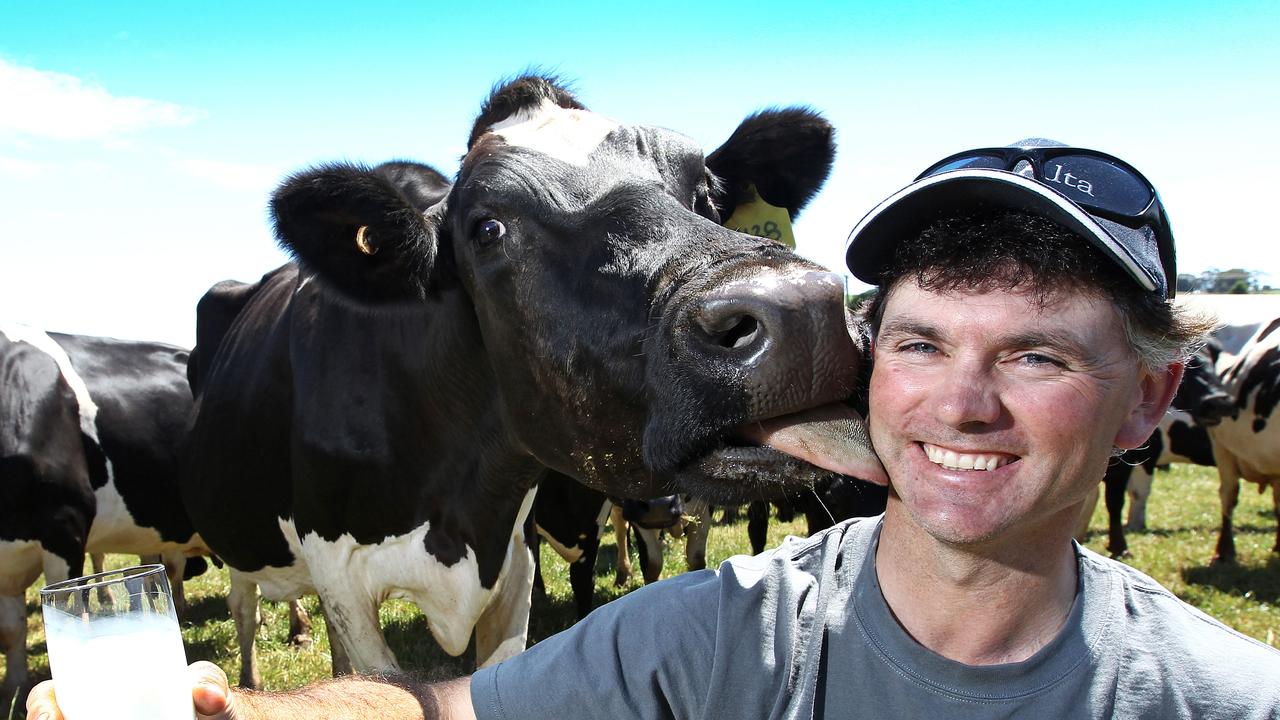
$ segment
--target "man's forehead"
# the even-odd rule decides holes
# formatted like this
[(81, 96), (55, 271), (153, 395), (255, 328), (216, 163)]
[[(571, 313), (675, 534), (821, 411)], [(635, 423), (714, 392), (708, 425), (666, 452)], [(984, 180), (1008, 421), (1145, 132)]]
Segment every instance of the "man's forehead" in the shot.
[(1025, 287), (985, 289), (960, 288), (932, 289), (923, 287), (914, 279), (904, 279), (892, 286), (884, 300), (880, 321), (880, 334), (892, 327), (931, 327), (939, 331), (962, 321), (968, 324), (999, 323), (1000, 327), (989, 328), (993, 332), (1006, 332), (1015, 335), (1028, 328), (1071, 334), (1092, 335), (1103, 328), (1098, 325), (1122, 324), (1119, 309), (1109, 300), (1094, 293), (1075, 288), (1043, 288)]

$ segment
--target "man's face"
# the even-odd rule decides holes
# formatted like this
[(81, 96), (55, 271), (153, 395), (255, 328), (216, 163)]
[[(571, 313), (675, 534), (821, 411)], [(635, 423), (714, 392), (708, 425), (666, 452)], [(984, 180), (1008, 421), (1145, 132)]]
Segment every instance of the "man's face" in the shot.
[(873, 444), (891, 479), (890, 513), (905, 512), (909, 521), (945, 543), (969, 544), (1032, 532), (1069, 532), (1085, 494), (1101, 480), (1112, 447), (1143, 443), (1163, 409), (1151, 414), (1152, 393), (1160, 393), (1127, 345), (1118, 313), (1108, 301), (1079, 293), (1061, 292), (1041, 306), (1036, 295), (1018, 291), (942, 294), (924, 290), (911, 280), (903, 280), (888, 295), (874, 349), (874, 366), (870, 388), (870, 430)]

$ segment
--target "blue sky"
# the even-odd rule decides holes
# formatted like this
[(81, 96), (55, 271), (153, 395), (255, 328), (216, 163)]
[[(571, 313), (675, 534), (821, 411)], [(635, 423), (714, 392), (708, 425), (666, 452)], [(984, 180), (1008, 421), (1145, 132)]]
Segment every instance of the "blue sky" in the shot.
[(453, 173), (478, 106), (494, 82), (534, 65), (569, 77), (589, 108), (620, 120), (679, 129), (711, 151), (750, 112), (769, 105), (807, 104), (824, 113), (838, 129), (839, 156), (829, 184), (796, 225), (801, 253), (841, 270), (846, 233), (864, 213), (934, 160), (958, 150), (1041, 135), (1118, 154), (1142, 169), (1161, 191), (1178, 239), (1181, 271), (1242, 267), (1267, 273), (1280, 285), (1280, 240), (1269, 218), (1280, 160), (1280, 2), (874, 3), (653, 2), (631, 7), (601, 3), (415, 3), (38, 3), (0, 2), (0, 316), (55, 330), (192, 343), (195, 301), (221, 278), (254, 279), (284, 260), (271, 239), (264, 203), (273, 185), (286, 173), (324, 160), (416, 159)]

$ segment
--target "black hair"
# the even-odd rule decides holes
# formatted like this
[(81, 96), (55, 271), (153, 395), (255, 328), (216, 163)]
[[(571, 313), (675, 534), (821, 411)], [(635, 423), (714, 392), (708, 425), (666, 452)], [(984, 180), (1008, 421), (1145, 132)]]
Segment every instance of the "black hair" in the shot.
[(909, 279), (930, 292), (1020, 290), (1029, 292), (1043, 308), (1063, 290), (1074, 290), (1110, 300), (1119, 312), (1134, 350), (1150, 367), (1175, 360), (1194, 349), (1207, 327), (1202, 319), (1184, 317), (1170, 302), (1137, 284), (1122, 268), (1088, 240), (1045, 217), (1007, 208), (981, 208), (937, 218), (916, 236), (905, 238), (895, 246), (893, 256), (877, 277), (879, 290), (864, 310), (873, 334), (878, 332), (886, 297), (897, 283)]

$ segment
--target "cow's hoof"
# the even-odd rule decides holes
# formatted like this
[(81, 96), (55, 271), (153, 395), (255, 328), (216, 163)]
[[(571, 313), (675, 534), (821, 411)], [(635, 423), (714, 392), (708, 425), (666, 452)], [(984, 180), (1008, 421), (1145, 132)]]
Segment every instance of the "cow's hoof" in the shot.
[(289, 638), (288, 643), (290, 645), (297, 648), (310, 648), (312, 644), (312, 636), (308, 633), (300, 633)]
[(1236, 559), (1235, 555), (1215, 555), (1210, 562), (1210, 566), (1234, 566), (1236, 563)]
[(1123, 560), (1131, 558), (1132, 556), (1128, 549), (1124, 549), (1117, 553), (1115, 552), (1110, 553), (1110, 558), (1117, 560)]

